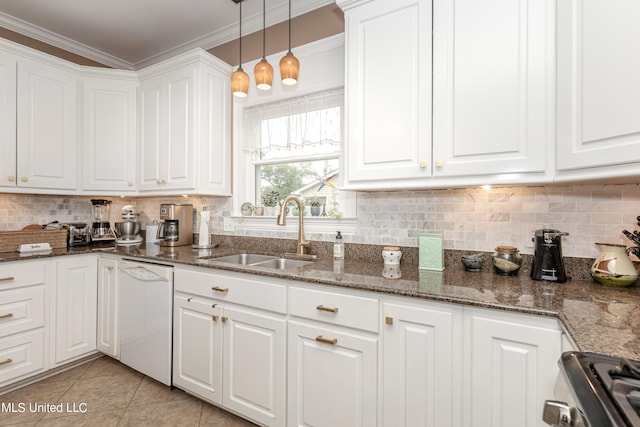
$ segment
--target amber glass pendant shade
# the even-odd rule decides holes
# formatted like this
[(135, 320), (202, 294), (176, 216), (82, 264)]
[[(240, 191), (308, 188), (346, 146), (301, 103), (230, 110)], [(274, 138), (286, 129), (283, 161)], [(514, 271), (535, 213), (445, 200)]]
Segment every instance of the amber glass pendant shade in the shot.
[(267, 90), (271, 89), (272, 85), (273, 77), (274, 73), (273, 68), (265, 59), (263, 59), (255, 65), (254, 70), (254, 75), (256, 82), (257, 88), (260, 90)]
[(286, 85), (294, 85), (297, 83), (300, 66), (298, 59), (289, 51), (280, 61), (279, 65), (282, 83)]
[(232, 73), (231, 78), (231, 87), (233, 95), (237, 97), (247, 97), (250, 81), (249, 75), (240, 67), (236, 71)]

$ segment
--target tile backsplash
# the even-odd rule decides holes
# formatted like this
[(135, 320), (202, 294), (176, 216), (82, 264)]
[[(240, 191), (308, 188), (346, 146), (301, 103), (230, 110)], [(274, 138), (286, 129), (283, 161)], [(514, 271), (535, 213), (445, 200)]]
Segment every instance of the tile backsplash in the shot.
[[(636, 218), (640, 213), (640, 185), (632, 184), (616, 185), (596, 185), (497, 187), (486, 189), (478, 187), (456, 189), (357, 193), (357, 226), (354, 234), (345, 236), (346, 243), (359, 243), (416, 247), (419, 233), (443, 233), (445, 249), (477, 251), (491, 251), (498, 245), (515, 245), (524, 253), (533, 253), (532, 237), (534, 230), (541, 228), (555, 228), (571, 234), (562, 240), (564, 256), (593, 257), (597, 254), (594, 242), (630, 243), (622, 233), (623, 229), (636, 230)], [(56, 220), (63, 222), (92, 222), (90, 197), (49, 196), (0, 194), (0, 230), (15, 230), (32, 223), (43, 224)], [(199, 211), (205, 204), (212, 213), (213, 232), (217, 234), (233, 234), (265, 236), (264, 230), (258, 231), (244, 230), (234, 233), (223, 233), (223, 219), (232, 215), (231, 199), (224, 197), (144, 197), (134, 198), (104, 197), (112, 201), (111, 222), (119, 221), (122, 205), (133, 204), (140, 213), (140, 221), (145, 224), (159, 218), (159, 203), (191, 203)], [(335, 232), (307, 235), (311, 239), (331, 241)], [(273, 237), (291, 237), (274, 225)]]

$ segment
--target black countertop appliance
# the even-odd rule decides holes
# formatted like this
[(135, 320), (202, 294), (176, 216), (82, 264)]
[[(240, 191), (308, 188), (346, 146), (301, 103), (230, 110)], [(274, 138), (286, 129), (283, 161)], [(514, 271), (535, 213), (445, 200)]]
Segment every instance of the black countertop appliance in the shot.
[(531, 274), (531, 279), (562, 283), (566, 282), (567, 278), (562, 259), (561, 242), (561, 237), (570, 234), (554, 229), (540, 229), (535, 231), (534, 244), (535, 242), (535, 250)]

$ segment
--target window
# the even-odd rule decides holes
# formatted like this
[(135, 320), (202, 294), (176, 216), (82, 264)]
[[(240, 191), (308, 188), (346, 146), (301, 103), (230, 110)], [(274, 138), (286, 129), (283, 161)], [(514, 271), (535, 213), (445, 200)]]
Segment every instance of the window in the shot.
[(255, 172), (255, 204), (270, 206), (269, 200), (274, 198), (279, 201), (290, 195), (299, 196), (305, 203), (305, 215), (336, 217), (342, 216), (338, 186), (342, 133), (343, 88), (329, 90), (271, 103), (245, 108), (243, 121), (244, 125), (245, 145), (252, 153), (252, 166)]

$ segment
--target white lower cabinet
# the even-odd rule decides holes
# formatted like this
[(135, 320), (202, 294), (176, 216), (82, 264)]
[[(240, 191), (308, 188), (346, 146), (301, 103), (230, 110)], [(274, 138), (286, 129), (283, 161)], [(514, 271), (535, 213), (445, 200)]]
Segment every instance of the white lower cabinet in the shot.
[(291, 286), (289, 292), (288, 357), (288, 426), (359, 426), (366, 427), (378, 425), (378, 403), (379, 301), (375, 294), (333, 291), (336, 288)]
[(385, 321), (382, 329), (383, 345), (381, 394), (382, 398), (382, 426), (461, 426), (462, 371), (462, 307), (451, 305), (423, 302), (412, 303), (401, 300), (383, 303), (382, 308)]
[(553, 395), (554, 384), (558, 373), (557, 362), (561, 354), (562, 330), (555, 319), (504, 312), (465, 308), (465, 337), (464, 364), (465, 376), (463, 386), (465, 394), (464, 413), (465, 426), (483, 427), (487, 426), (502, 427), (519, 426), (523, 427), (544, 426), (541, 416), (544, 400)]
[(45, 261), (22, 261), (18, 262), (1, 263), (0, 268), (0, 387), (46, 370), (48, 366), (45, 345), (45, 321), (47, 288), (49, 284), (49, 263)]
[[(173, 382), (176, 386), (265, 426), (281, 427), (286, 425), (286, 323), (284, 298), (287, 288), (269, 279), (258, 281), (252, 276), (204, 269), (188, 269), (176, 268), (174, 272), (174, 339)], [(254, 302), (263, 309), (232, 303), (246, 296), (245, 301), (249, 301), (256, 295), (262, 295), (261, 299)]]
[(368, 427), (377, 425), (378, 377), (378, 336), (371, 336), (309, 323), (290, 321), (288, 333), (288, 393), (289, 409), (288, 426), (312, 426), (319, 427), (342, 426), (355, 426)]
[(54, 262), (55, 280), (52, 284), (51, 299), (51, 343), (52, 347), (51, 366), (56, 366), (89, 354), (96, 351), (97, 285), (97, 258), (93, 255), (84, 255), (80, 256), (69, 256), (57, 258)]
[(220, 326), (221, 309), (217, 307), (209, 300), (176, 293), (174, 298), (173, 363), (173, 382), (175, 386), (189, 391), (213, 403), (222, 404), (222, 330)]
[(98, 258), (97, 287), (98, 292), (97, 297), (97, 349), (101, 352), (114, 358), (119, 359), (118, 336), (118, 299), (119, 283), (118, 278), (117, 259), (107, 258)]

